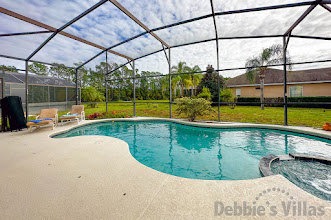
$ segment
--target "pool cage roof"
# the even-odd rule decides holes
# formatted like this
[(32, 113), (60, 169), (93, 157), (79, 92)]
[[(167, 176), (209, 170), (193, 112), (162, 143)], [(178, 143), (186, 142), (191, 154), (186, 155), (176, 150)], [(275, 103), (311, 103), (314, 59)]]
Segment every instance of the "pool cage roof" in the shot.
[[(166, 52), (173, 48), (212, 41), (216, 41), (216, 55), (219, 55), (218, 40), (235, 39), (276, 38), (287, 37), (287, 44), (290, 37), (326, 40), (330, 40), (331, 36), (320, 36), (314, 33), (310, 36), (295, 34), (295, 28), (314, 10), (319, 7), (331, 12), (330, 0), (320, 0), (300, 2), (295, 0), (290, 0), (288, 4), (274, 5), (270, 6), (264, 5), (281, 1), (245, 1), (247, 6), (254, 6), (250, 8), (241, 8), (224, 0), (196, 1), (178, 1), (164, 9), (162, 2), (149, 2), (141, 4), (128, 0), (102, 0), (97, 2), (93, 1), (82, 1), (67, 3), (59, 1), (52, 3), (36, 3), (30, 12), (24, 8), (32, 5), (29, 1), (21, 1), (2, 3), (4, 7), (0, 7), (1, 16), (8, 25), (0, 35), (0, 44), (4, 45), (0, 57), (43, 63), (51, 65), (61, 59), (61, 53), (65, 53), (67, 41), (75, 45), (74, 49), (83, 53), (87, 51), (85, 57), (77, 60), (83, 64), (73, 68), (79, 68), (95, 60), (107, 51), (113, 56), (112, 60), (118, 60), (123, 66), (131, 62), (156, 53), (164, 51), (169, 62)], [(258, 28), (262, 29), (265, 27), (257, 27), (259, 19), (268, 19), (269, 27), (268, 31), (269, 35), (259, 34)], [(273, 18), (272, 11), (287, 18), (285, 22)], [(234, 23), (228, 20), (230, 15), (240, 16), (240, 22)], [(18, 45), (6, 45), (8, 38), (14, 38), (13, 43), (17, 39)], [(156, 3), (160, 9), (158, 18), (147, 10), (156, 11)], [(175, 7), (182, 7), (183, 12), (178, 15), (173, 13)], [(52, 54), (59, 59), (49, 62), (47, 54)], [(237, 29), (243, 29), (247, 35), (238, 34)], [(327, 24), (316, 21), (312, 24), (316, 26)], [(190, 6), (190, 14), (184, 11)], [(15, 26), (24, 27), (22, 32)], [(58, 46), (55, 50), (52, 46)], [(22, 41), (27, 43), (22, 45)], [(184, 33), (189, 32), (188, 36)]]
[[(51, 86), (75, 87), (75, 83), (69, 81), (64, 79), (49, 76), (45, 76), (29, 74), (28, 79), (29, 85)], [(25, 79), (26, 81), (24, 74), (22, 74), (15, 72), (5, 71), (1, 71), (0, 73), (0, 77), (3, 78), (6, 84), (13, 84), (11, 83), (18, 84), (25, 84)]]
[[(279, 0), (263, 1), (249, 0), (237, 4), (233, 1), (220, 0), (190, 1), (145, 1), (123, 0), (108, 0), (64, 1), (66, 0), (40, 2), (25, 0), (5, 2), (0, 8), (3, 30), (0, 36), (0, 44), (3, 44), (0, 57), (25, 61), (26, 76), (28, 72), (28, 62), (37, 62), (49, 65), (56, 62), (65, 61), (61, 55), (66, 52), (72, 57), (77, 58), (78, 54), (84, 57), (75, 60), (76, 63), (80, 62), (79, 66), (73, 67), (73, 62), (67, 66), (76, 70), (76, 78), (78, 69), (99, 59), (102, 54), (106, 54), (106, 63), (109, 59), (122, 64), (116, 69), (107, 71), (107, 75), (129, 63), (134, 70), (134, 61), (163, 51), (169, 66), (169, 74), (171, 74), (171, 66), (170, 49), (196, 44), (216, 41), (215, 50), (217, 60), (216, 71), (245, 69), (246, 67), (219, 69), (219, 41), (237, 39), (277, 38), (282, 40), (284, 53), (284, 63), (275, 66), (284, 66), (284, 72), (286, 76), (286, 51), (290, 38), (298, 38), (324, 40), (331, 40), (331, 36), (326, 36), (331, 32), (321, 33), (317, 32), (319, 26), (327, 27), (331, 25), (317, 20), (323, 16), (331, 16), (330, 0), (299, 1), (295, 0), (289, 0), (287, 4), (270, 4), (283, 2)], [(308, 29), (314, 27), (308, 36), (295, 30), (313, 11), (318, 11), (312, 23), (305, 24), (303, 28)], [(300, 63), (327, 62), (331, 61), (323, 59)], [(69, 51), (65, 49), (69, 41), (73, 45)], [(231, 20), (229, 16), (238, 16), (239, 19), (235, 21)], [(262, 26), (261, 20), (267, 21), (268, 27)], [(50, 57), (57, 58), (57, 60), (48, 61)], [(275, 15), (284, 18), (279, 20)], [(9, 42), (8, 39), (16, 39)]]

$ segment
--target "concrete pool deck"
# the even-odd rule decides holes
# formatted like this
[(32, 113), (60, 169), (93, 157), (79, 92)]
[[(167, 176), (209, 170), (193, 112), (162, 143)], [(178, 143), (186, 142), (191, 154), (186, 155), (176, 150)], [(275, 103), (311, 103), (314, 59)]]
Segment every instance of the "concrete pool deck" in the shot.
[[(0, 133), (0, 219), (211, 219), (215, 218), (244, 219), (261, 219), (258, 214), (230, 216), (233, 211), (228, 211), (227, 216), (224, 212), (219, 216), (215, 216), (215, 201), (219, 212), (221, 205), (234, 207), (234, 202), (239, 206), (243, 206), (244, 202), (252, 208), (262, 206), (266, 209), (264, 219), (331, 219), (331, 204), (312, 195), (297, 187), (282, 176), (278, 175), (250, 180), (224, 181), (187, 179), (166, 174), (152, 169), (138, 162), (131, 156), (127, 143), (115, 138), (100, 136), (84, 136), (59, 139), (50, 138), (49, 135), (74, 127), (77, 123), (70, 123), (63, 126), (59, 126), (54, 130), (48, 127), (42, 128), (31, 133), (27, 131)], [(317, 208), (324, 207), (325, 214), (321, 216), (303, 216), (293, 215), (292, 207), (288, 217), (284, 215), (282, 202), (295, 202), (295, 207), (306, 202), (307, 210), (309, 206)], [(331, 138), (331, 133), (310, 128), (292, 127), (290, 129), (298, 129)], [(253, 124), (233, 123), (220, 123), (225, 126), (250, 126)], [(215, 126), (219, 123), (203, 123), (199, 122), (194, 125)], [(276, 216), (271, 216), (271, 206), (276, 206)], [(151, 119), (149, 118), (138, 118), (128, 120)], [(274, 127), (267, 125), (257, 125), (261, 126)], [(86, 121), (80, 124), (90, 123)]]

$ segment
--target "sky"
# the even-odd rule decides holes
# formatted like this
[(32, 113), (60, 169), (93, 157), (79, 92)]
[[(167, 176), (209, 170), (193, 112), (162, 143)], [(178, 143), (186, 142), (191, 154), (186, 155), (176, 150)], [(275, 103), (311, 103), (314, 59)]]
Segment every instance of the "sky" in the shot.
[[(146, 31), (108, 1), (107, 2), (64, 30), (69, 33), (105, 47), (109, 47)], [(301, 6), (293, 8), (228, 15), (216, 17), (218, 37), (269, 35), (283, 34), (300, 16), (309, 6)], [(211, 13), (210, 0), (117, 0), (150, 29), (201, 16)], [(3, 1), (0, 6), (56, 28), (58, 28), (98, 2), (97, 0), (17, 0), (13, 1)], [(41, 61), (63, 63), (68, 66), (74, 66), (74, 63), (83, 62), (100, 52), (101, 50), (58, 34), (31, 59)], [(219, 57), (220, 69), (244, 67), (246, 60), (260, 53), (263, 49), (275, 44), (282, 44), (282, 38), (266, 38), (262, 39), (219, 40)], [(212, 17), (198, 21), (160, 30), (154, 33), (171, 46), (207, 39), (215, 38), (215, 31)], [(204, 70), (209, 63), (216, 68), (216, 41), (209, 42), (171, 49), (171, 64), (175, 65), (180, 61), (184, 61), (190, 66), (198, 65)], [(293, 62), (300, 62), (327, 59), (331, 59), (331, 41), (322, 40), (291, 38), (288, 49)], [(6, 55), (27, 58), (50, 34), (0, 37), (1, 54)], [(295, 29), (291, 34), (331, 37), (331, 13), (318, 5)], [(134, 58), (162, 49), (162, 44), (149, 34), (147, 34), (112, 49), (115, 51)], [(298, 0), (248, 0), (244, 1), (236, 0), (214, 0), (214, 7), (216, 12), (299, 2)], [(0, 13), (0, 34), (34, 31), (40, 31), (44, 29)], [(163, 51), (156, 54), (137, 60), (136, 67), (139, 71), (156, 71), (166, 74), (168, 73), (168, 64)], [(305, 69), (331, 67), (330, 62), (321, 64), (295, 65), (293, 69)], [(0, 64), (9, 65), (14, 65), (19, 68), (24, 68), (24, 62), (0, 58)], [(108, 61), (123, 64), (128, 60), (109, 53)], [(243, 73), (243, 71), (226, 71), (221, 73), (225, 77), (233, 77)], [(92, 68), (101, 61), (105, 61), (104, 53), (86, 66)]]

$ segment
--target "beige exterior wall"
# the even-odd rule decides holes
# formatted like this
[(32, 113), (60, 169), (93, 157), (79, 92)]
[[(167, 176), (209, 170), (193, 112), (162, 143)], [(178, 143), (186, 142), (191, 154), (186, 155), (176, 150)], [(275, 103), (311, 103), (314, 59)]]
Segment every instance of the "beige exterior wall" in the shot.
[[(314, 84), (302, 84), (288, 85), (287, 88), (288, 93), (288, 97), (290, 97), (289, 87), (294, 86), (303, 86), (303, 96), (307, 97), (326, 96), (331, 96), (331, 83), (316, 83)], [(236, 89), (239, 88), (241, 89), (241, 97), (260, 97), (260, 90), (255, 88), (260, 87), (258, 86), (247, 86), (243, 87), (232, 87), (231, 90), (233, 95), (236, 95)], [(282, 97), (284, 96), (283, 87), (282, 85), (267, 85), (269, 86), (265, 86), (265, 92), (264, 94), (266, 98), (277, 97)]]

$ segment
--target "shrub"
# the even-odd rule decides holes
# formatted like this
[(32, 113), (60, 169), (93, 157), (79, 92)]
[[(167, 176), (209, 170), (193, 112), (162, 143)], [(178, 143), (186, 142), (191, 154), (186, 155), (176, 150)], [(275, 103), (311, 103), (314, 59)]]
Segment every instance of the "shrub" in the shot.
[[(220, 101), (223, 102), (235, 102), (237, 101), (237, 97), (233, 95), (230, 89), (228, 88), (229, 89), (224, 89), (220, 91)], [(227, 104), (231, 107), (230, 108), (234, 109), (235, 108), (235, 104)]]
[(87, 119), (91, 120), (96, 119), (101, 117), (102, 116), (98, 113), (94, 113), (94, 114), (87, 116)]
[(95, 113), (91, 115), (87, 116), (87, 119), (91, 120), (98, 119), (116, 118), (127, 118), (131, 117), (124, 113), (117, 113), (114, 111), (110, 112), (106, 112), (99, 114), (101, 113)]
[(179, 115), (184, 114), (190, 121), (194, 121), (197, 116), (202, 116), (211, 112), (214, 111), (211, 106), (211, 102), (203, 98), (198, 98), (194, 99), (187, 97), (182, 97), (184, 98), (176, 99), (177, 108), (176, 106), (176, 113)]
[(209, 89), (210, 88), (204, 87), (203, 86), (202, 92), (197, 95), (197, 98), (203, 98), (209, 101), (211, 101), (212, 97), (211, 93)]
[(127, 114), (123, 113), (117, 113), (114, 111), (112, 112), (105, 112), (100, 115), (102, 115), (102, 119), (111, 118), (129, 118), (129, 116)]
[(103, 94), (94, 87), (84, 87), (86, 88), (82, 88), (81, 97), (83, 102), (89, 102), (92, 104), (88, 104), (93, 108), (97, 107), (97, 102), (101, 102), (105, 100), (105, 98)]
[[(294, 103), (311, 102), (307, 104), (294, 105), (296, 104), (288, 104), (288, 107), (310, 108), (325, 108), (330, 109), (331, 105), (329, 104), (323, 104), (323, 102), (331, 102), (331, 97), (327, 96), (323, 97), (319, 97), (288, 97), (287, 101), (290, 103)], [(244, 104), (247, 105), (254, 106), (258, 106), (260, 101), (260, 98), (252, 97), (239, 97), (238, 99), (238, 103), (245, 102), (250, 102), (250, 104)], [(265, 98), (264, 102), (271, 103), (283, 103), (285, 98), (281, 97), (275, 97), (273, 98)], [(282, 104), (266, 104), (265, 106), (281, 107), (284, 105)], [(312, 104), (315, 102), (319, 102), (319, 104)]]

